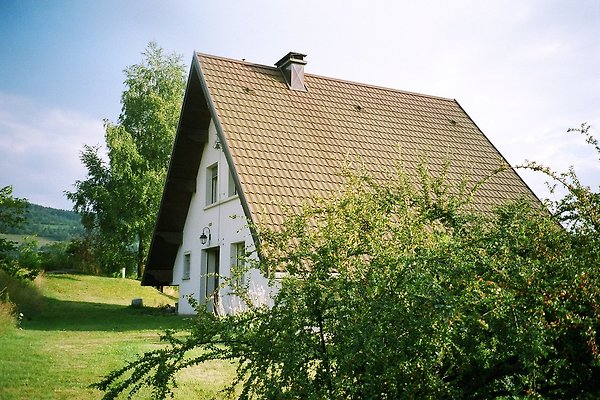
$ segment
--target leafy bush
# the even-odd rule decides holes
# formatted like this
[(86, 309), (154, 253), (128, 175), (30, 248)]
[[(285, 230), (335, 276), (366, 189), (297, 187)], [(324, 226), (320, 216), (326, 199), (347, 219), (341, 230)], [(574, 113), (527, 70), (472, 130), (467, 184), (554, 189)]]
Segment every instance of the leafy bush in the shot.
[[(15, 242), (0, 237), (0, 271), (4, 271), (13, 276), (23, 279), (33, 279), (39, 273), (40, 265), (40, 261), (37, 251), (37, 244), (34, 239), (28, 238), (23, 244), (19, 245)], [(14, 228), (20, 226), (24, 220), (24, 215), (29, 204), (26, 199), (13, 198), (11, 186), (6, 186), (0, 189), (0, 228), (4, 231), (9, 228)]]
[(0, 269), (9, 274), (17, 278), (25, 280), (32, 280), (36, 278), (41, 271), (42, 267), (42, 259), (39, 253), (38, 244), (35, 239), (28, 237), (23, 243), (19, 244), (11, 242), (6, 251), (0, 254)]
[(36, 239), (31, 237), (27, 237), (17, 248), (17, 258), (18, 262), (22, 268), (30, 271), (34, 278), (41, 269), (42, 265), (42, 259), (39, 253), (39, 244)]
[(50, 244), (40, 247), (38, 251), (38, 255), (40, 259), (40, 263), (44, 271), (71, 270), (73, 265), (73, 262), (68, 252), (69, 243), (63, 242), (55, 242)]
[(87, 235), (82, 238), (71, 240), (66, 250), (67, 252), (73, 268), (82, 272), (97, 275), (99, 275), (103, 272), (99, 264), (98, 258), (94, 252), (93, 240)]
[[(600, 292), (598, 208), (597, 195), (580, 185), (558, 205), (555, 217), (534, 203), (520, 201), (497, 208), (492, 214), (473, 212), (464, 185), (450, 186), (445, 176), (432, 177), (422, 167), (420, 184), (414, 187), (401, 172), (386, 184), (375, 183), (367, 176), (349, 175), (346, 190), (336, 198), (323, 200), (288, 218), (279, 230), (259, 229), (261, 257), (258, 266), (267, 273), (284, 269), (288, 274), (281, 282), (272, 307), (247, 305), (247, 311), (232, 315), (215, 316), (200, 309), (196, 324), (185, 336), (169, 332), (163, 337), (170, 347), (142, 355), (98, 384), (110, 399), (127, 390), (135, 392), (143, 385), (153, 386), (156, 399), (169, 395), (176, 371), (210, 359), (238, 360), (237, 376), (229, 391), (240, 399), (489, 398), (597, 398), (600, 394)], [(567, 230), (557, 222), (571, 221)]]
[(43, 275), (39, 275), (34, 281), (24, 280), (18, 277), (9, 274), (5, 271), (0, 270), (0, 301), (4, 302), (4, 310), (13, 310), (15, 315), (23, 313), (26, 317), (40, 313), (43, 308), (43, 297), (38, 288), (41, 281), (43, 281)]

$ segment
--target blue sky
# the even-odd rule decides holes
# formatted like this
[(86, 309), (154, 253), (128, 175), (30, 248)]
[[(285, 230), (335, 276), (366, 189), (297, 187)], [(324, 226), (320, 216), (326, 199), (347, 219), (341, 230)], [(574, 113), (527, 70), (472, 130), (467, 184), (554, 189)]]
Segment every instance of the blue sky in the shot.
[[(83, 144), (103, 144), (103, 119), (116, 120), (119, 114), (124, 68), (141, 60), (141, 53), (152, 40), (169, 52), (181, 54), (187, 69), (195, 51), (272, 65), (289, 50), (308, 54), (305, 72), (456, 99), (512, 165), (528, 159), (543, 162), (561, 171), (573, 164), (585, 183), (597, 189), (600, 184), (600, 161), (578, 136), (564, 131), (588, 121), (595, 135), (600, 138), (600, 0), (523, 0), (459, 0), (387, 1), (319, 0), (291, 1), (243, 0), (197, 1), (127, 0), (18, 1), (1, 0), (0, 11), (0, 186), (12, 184), (16, 195), (42, 205), (67, 209), (72, 206), (62, 193), (86, 176), (78, 157)], [(544, 196), (543, 179), (524, 173), (524, 178), (537, 193)]]

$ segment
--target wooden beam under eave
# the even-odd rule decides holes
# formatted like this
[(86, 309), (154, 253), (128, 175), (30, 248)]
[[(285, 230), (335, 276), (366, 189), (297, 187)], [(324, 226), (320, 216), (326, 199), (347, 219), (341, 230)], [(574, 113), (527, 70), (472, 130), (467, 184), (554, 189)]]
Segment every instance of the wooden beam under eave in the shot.
[(147, 286), (159, 286), (172, 285), (173, 273), (172, 269), (161, 269), (159, 270), (146, 270), (144, 278), (142, 285)]
[(208, 129), (184, 127), (183, 126), (180, 130), (180, 132), (184, 138), (194, 143), (206, 143), (208, 140)]
[(187, 193), (196, 193), (196, 179), (181, 178), (177, 178), (171, 177), (173, 178), (169, 178), (169, 186), (173, 188), (175, 191)]
[(157, 230), (156, 235), (162, 239), (167, 243), (171, 244), (180, 245), (183, 243), (183, 233), (182, 231), (178, 232), (158, 231)]

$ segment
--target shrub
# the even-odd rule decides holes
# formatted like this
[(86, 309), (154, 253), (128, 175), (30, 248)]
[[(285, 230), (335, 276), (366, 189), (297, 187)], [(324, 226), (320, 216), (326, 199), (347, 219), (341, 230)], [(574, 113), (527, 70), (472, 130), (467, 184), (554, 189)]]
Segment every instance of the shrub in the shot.
[(66, 249), (70, 261), (73, 268), (82, 272), (95, 275), (99, 275), (103, 272), (100, 266), (98, 258), (94, 251), (94, 240), (88, 235), (81, 238), (71, 240)]
[(63, 242), (56, 242), (44, 246), (39, 249), (40, 265), (44, 271), (70, 270), (74, 269), (74, 262), (71, 256), (69, 255), (68, 250), (69, 243)]
[(10, 302), (18, 311), (26, 316), (38, 314), (43, 310), (43, 297), (38, 288), (44, 278), (41, 274), (33, 281), (24, 280), (9, 274), (4, 271), (0, 270), (0, 292), (4, 293), (4, 298), (6, 303)]
[(18, 319), (18, 312), (16, 306), (9, 299), (7, 294), (0, 289), (0, 336), (8, 332), (16, 326)]
[(432, 177), (422, 170), (420, 186), (412, 187), (402, 173), (385, 185), (375, 183), (369, 177), (350, 175), (345, 191), (335, 198), (324, 200), (291, 215), (278, 230), (259, 229), (261, 257), (258, 266), (266, 272), (284, 269), (289, 273), (281, 282), (272, 307), (247, 305), (247, 310), (234, 315), (215, 316), (200, 309), (195, 325), (186, 335), (164, 334), (169, 348), (146, 353), (106, 378), (96, 386), (106, 391), (105, 398), (114, 398), (125, 390), (135, 392), (143, 385), (151, 386), (156, 399), (169, 395), (176, 371), (210, 359), (238, 360), (237, 376), (229, 391), (242, 399), (277, 399), (550, 398), (597, 398), (600, 393), (600, 289), (598, 213), (597, 197), (580, 185), (557, 210), (569, 209), (570, 229), (564, 229), (557, 221), (564, 221), (564, 214), (557, 219), (539, 206), (523, 200), (501, 206), (488, 215), (470, 211), (468, 193), (449, 185), (444, 176)]
[(39, 243), (36, 238), (32, 237), (26, 237), (22, 243), (17, 247), (17, 259), (20, 266), (24, 269), (30, 271), (30, 277), (35, 278), (41, 269), (42, 265), (42, 260), (39, 251)]
[[(24, 214), (28, 206), (28, 202), (24, 199), (15, 198), (12, 194), (12, 186), (6, 186), (0, 189), (0, 228), (4, 231), (10, 228), (18, 227), (24, 220)], [(18, 260), (20, 253), (16, 242), (0, 238), (0, 270), (3, 270), (12, 275), (27, 278), (35, 277), (39, 265), (35, 266), (35, 270), (29, 270), (27, 265), (21, 265)], [(28, 262), (34, 259), (23, 258)], [(26, 249), (24, 254), (30, 255)]]

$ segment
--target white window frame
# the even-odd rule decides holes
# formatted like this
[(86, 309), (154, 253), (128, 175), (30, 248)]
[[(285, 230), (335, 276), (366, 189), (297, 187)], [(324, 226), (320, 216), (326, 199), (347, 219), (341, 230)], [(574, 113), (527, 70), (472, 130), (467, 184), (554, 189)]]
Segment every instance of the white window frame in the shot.
[(190, 279), (191, 271), (191, 252), (185, 252), (183, 256), (183, 266), (182, 279), (184, 280), (188, 280)]
[[(230, 250), (231, 266), (232, 268), (236, 267), (241, 267), (244, 265), (246, 254), (246, 247), (245, 242), (239, 242), (231, 243)], [(238, 279), (237, 283), (240, 285), (246, 284), (247, 274), (245, 271)]]
[(235, 181), (233, 177), (233, 172), (230, 168), (228, 176), (228, 197), (232, 197), (238, 195), (237, 186), (235, 185)]
[(219, 177), (218, 163), (214, 163), (207, 168), (206, 191), (206, 206), (211, 205), (217, 203), (219, 199), (219, 182), (218, 175)]

